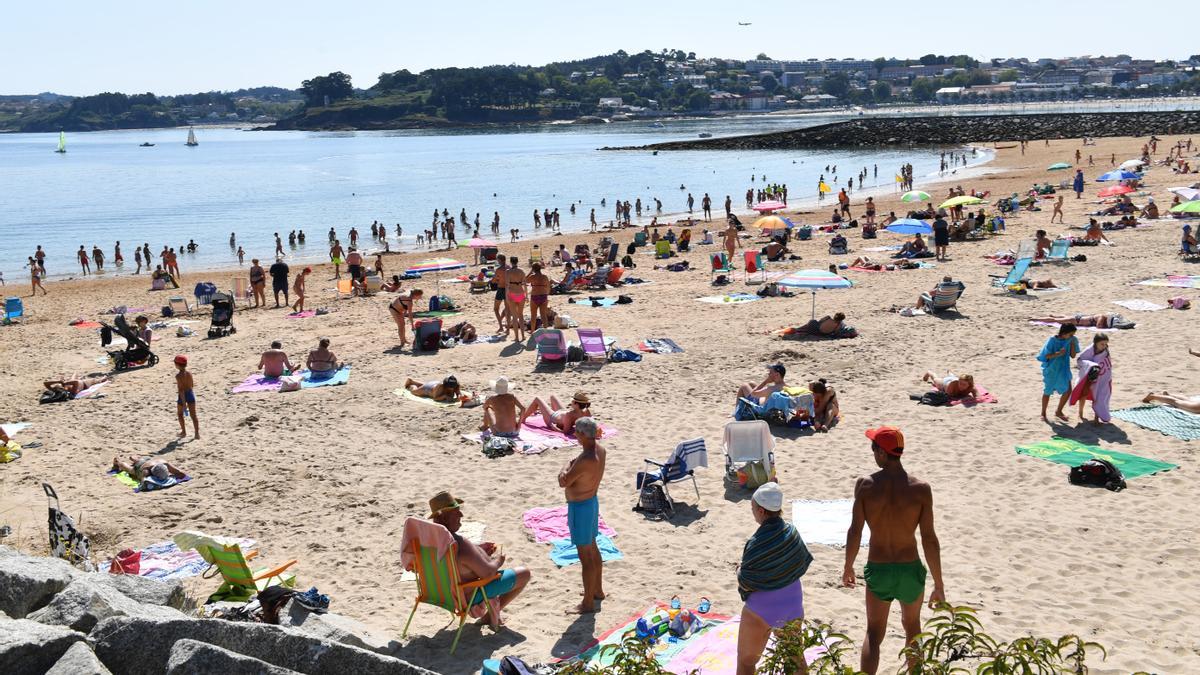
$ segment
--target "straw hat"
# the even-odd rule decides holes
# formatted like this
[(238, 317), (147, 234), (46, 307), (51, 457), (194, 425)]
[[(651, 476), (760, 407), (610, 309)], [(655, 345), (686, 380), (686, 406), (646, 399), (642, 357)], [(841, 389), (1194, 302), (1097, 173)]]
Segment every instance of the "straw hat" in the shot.
[(430, 512), (429, 518), (433, 518), (441, 513), (449, 510), (458, 509), (463, 505), (464, 501), (456, 498), (448, 491), (441, 491), (429, 500)]
[(582, 407), (590, 406), (590, 401), (586, 393), (579, 391), (574, 394), (572, 401), (578, 404)]

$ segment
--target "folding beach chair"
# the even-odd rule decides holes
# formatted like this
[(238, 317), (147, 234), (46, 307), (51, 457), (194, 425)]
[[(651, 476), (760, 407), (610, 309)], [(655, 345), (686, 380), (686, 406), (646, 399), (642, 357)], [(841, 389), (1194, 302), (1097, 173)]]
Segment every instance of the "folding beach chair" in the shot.
[(1047, 261), (1069, 262), (1069, 257), (1070, 239), (1057, 239), (1052, 242), (1052, 246), (1050, 251), (1046, 258)]
[(24, 308), (22, 299), (18, 297), (6, 297), (4, 307), (4, 316), (3, 323), (7, 325), (12, 323), (16, 319), (23, 317)]
[(711, 263), (710, 280), (719, 274), (731, 274), (733, 270), (732, 266), (724, 252), (711, 254), (710, 259)]
[(1006, 277), (993, 277), (993, 285), (1007, 289), (1019, 283), (1026, 273), (1032, 262), (1032, 257), (1025, 257), (1017, 259)]
[(619, 254), (619, 245), (616, 243), (611, 243), (608, 250), (608, 254), (606, 259), (606, 263), (611, 265), (615, 263)]
[(541, 253), (540, 245), (535, 244), (532, 248), (530, 255), (529, 262), (530, 266), (535, 263), (543, 264), (542, 251)]
[(342, 299), (343, 295), (348, 298), (353, 296), (353, 281), (349, 278), (336, 280), (336, 299), (338, 300)]
[(750, 283), (751, 279), (751, 275), (760, 275), (760, 280), (765, 282), (766, 276), (765, 264), (761, 252), (751, 251), (744, 251), (744, 262), (746, 279), (746, 283)]
[(88, 561), (90, 553), (90, 544), (87, 536), (77, 529), (75, 522), (61, 510), (58, 497), (54, 489), (47, 483), (41, 483), (48, 500), (48, 512), (49, 544), (52, 555), (72, 563), (83, 561)]
[(606, 283), (609, 286), (616, 286), (620, 284), (620, 280), (624, 273), (625, 268), (619, 267), (613, 267), (607, 276)]
[[(209, 597), (208, 602), (226, 601), (245, 602), (249, 600), (257, 593), (271, 586), (280, 585), (291, 588), (295, 586), (296, 579), (294, 573), (284, 573), (288, 568), (297, 563), (297, 560), (291, 560), (273, 569), (263, 568), (252, 572), (247, 562), (258, 555), (258, 551), (252, 551), (247, 554), (242, 551), (238, 543), (221, 546), (197, 546), (197, 551), (223, 579), (222, 585)], [(201, 577), (212, 578), (216, 574), (207, 570)]]
[(600, 266), (589, 276), (588, 289), (603, 290), (606, 288), (607, 280), (612, 268), (607, 266)]
[(605, 341), (602, 330), (598, 328), (576, 328), (585, 359), (582, 363), (601, 365), (607, 362), (610, 356), (610, 351)]
[[(458, 627), (449, 651), (452, 655), (455, 650), (465, 623), (473, 605), (489, 603), (484, 586), (499, 578), (500, 574), (470, 582), (462, 582), (459, 575), (457, 561), (457, 544), (442, 525), (411, 517), (405, 520), (404, 529), (408, 544), (402, 552), (402, 560), (406, 568), (411, 568), (416, 575), (418, 594), (402, 633), (404, 638), (421, 603), (430, 604), (445, 609), (458, 619)], [(410, 526), (410, 520), (419, 522)]]
[(639, 247), (646, 245), (648, 237), (645, 232), (640, 231), (634, 234), (634, 245)]
[(700, 496), (694, 473), (695, 469), (708, 467), (706, 446), (703, 437), (680, 442), (665, 461), (661, 463), (647, 458), (644, 464), (658, 468), (652, 470), (639, 472), (636, 481), (638, 498), (642, 488), (655, 482), (662, 482), (664, 491), (670, 497), (668, 487), (670, 483), (691, 480), (699, 501)]
[(655, 245), (655, 259), (663, 259), (671, 257), (671, 253), (670, 242), (664, 239), (660, 239)]
[(775, 440), (766, 421), (765, 420), (728, 422), (724, 430), (723, 445), (726, 461), (726, 478), (736, 480), (737, 471), (751, 462), (761, 462), (770, 481), (775, 479), (774, 456)]
[(950, 310), (958, 312), (956, 304), (965, 289), (959, 284), (939, 284), (934, 290), (933, 294), (922, 294), (921, 298), (925, 310), (932, 314)]
[(175, 316), (190, 314), (192, 309), (185, 298), (181, 296), (174, 296), (168, 299), (168, 305)]
[(231, 294), (234, 299), (249, 300), (252, 296), (252, 291), (249, 284), (249, 280), (244, 277), (234, 277), (232, 280), (232, 290)]
[(1037, 251), (1036, 242), (1030, 238), (1019, 241), (1017, 250), (1014, 257), (1017, 259), (1024, 258), (1035, 258)]
[(567, 354), (567, 346), (564, 334), (558, 329), (540, 329), (533, 334), (533, 339), (536, 350), (535, 367), (545, 362), (566, 362)]

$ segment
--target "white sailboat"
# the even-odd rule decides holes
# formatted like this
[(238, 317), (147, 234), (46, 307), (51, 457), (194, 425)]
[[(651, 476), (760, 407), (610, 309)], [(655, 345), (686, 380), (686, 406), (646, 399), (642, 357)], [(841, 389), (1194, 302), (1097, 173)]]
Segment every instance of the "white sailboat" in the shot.
[(194, 129), (190, 128), (186, 143), (187, 146), (191, 147), (198, 146), (198, 142), (194, 133)]
[(65, 154), (66, 152), (65, 131), (60, 131), (58, 146), (55, 152), (61, 154)]

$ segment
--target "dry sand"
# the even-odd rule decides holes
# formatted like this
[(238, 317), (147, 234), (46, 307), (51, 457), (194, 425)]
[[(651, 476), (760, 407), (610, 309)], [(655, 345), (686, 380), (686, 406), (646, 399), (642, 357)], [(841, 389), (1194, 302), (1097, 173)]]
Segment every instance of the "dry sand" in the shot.
[[(0, 331), (2, 420), (33, 423), (19, 438), (45, 444), (0, 469), (0, 515), (15, 531), (4, 543), (44, 551), (46, 505), (38, 482), (49, 481), (96, 541), (97, 555), (159, 541), (187, 528), (258, 539), (266, 564), (296, 558), (300, 586), (315, 585), (332, 598), (332, 608), (399, 636), (416, 588), (400, 581), (399, 546), (403, 518), (426, 513), (427, 498), (444, 488), (466, 500), (466, 519), (487, 522), (487, 539), (502, 543), (511, 562), (531, 568), (534, 582), (507, 612), (508, 628), (497, 634), (469, 626), (455, 656), (448, 656), (447, 613), (421, 607), (401, 656), (444, 673), (470, 673), (486, 656), (516, 654), (534, 661), (569, 655), (646, 604), (679, 594), (690, 607), (707, 595), (717, 612), (740, 612), (734, 568), (753, 525), (746, 492), (723, 488), (721, 438), (738, 384), (763, 378), (765, 364), (783, 361), (793, 384), (824, 376), (839, 394), (844, 419), (830, 434), (780, 437), (775, 454), (787, 499), (850, 498), (856, 477), (875, 469), (863, 429), (883, 422), (902, 426), (908, 438), (907, 468), (933, 485), (948, 599), (975, 606), (995, 636), (1079, 634), (1108, 646), (1110, 658), (1095, 672), (1200, 671), (1194, 609), (1200, 602), (1194, 506), (1200, 487), (1188, 483), (1195, 451), (1181, 441), (1121, 422), (1098, 429), (1089, 424), (1048, 425), (1039, 419), (1040, 372), (1034, 357), (1052, 330), (1026, 324), (1029, 314), (1121, 311), (1140, 322), (1136, 330), (1113, 334), (1114, 408), (1130, 406), (1151, 390), (1194, 393), (1198, 362), (1187, 355), (1195, 311), (1128, 312), (1109, 302), (1136, 297), (1156, 302), (1195, 291), (1130, 285), (1151, 275), (1200, 272), (1177, 258), (1178, 224), (1109, 233), (1116, 246), (1082, 249), (1089, 261), (1034, 270), (1074, 289), (1040, 298), (1002, 296), (989, 287), (989, 276), (1008, 271), (982, 258), (1049, 226), (1050, 208), (1009, 220), (1008, 234), (982, 242), (951, 245), (952, 260), (933, 269), (871, 274), (848, 272), (857, 287), (817, 295), (818, 315), (842, 309), (861, 337), (828, 342), (784, 341), (769, 331), (809, 319), (808, 295), (729, 306), (698, 303), (696, 297), (746, 289), (740, 278), (726, 289), (711, 289), (703, 245), (686, 256), (698, 272), (654, 271), (651, 257), (639, 253), (634, 274), (654, 283), (622, 289), (635, 303), (611, 308), (572, 307), (559, 295), (552, 306), (630, 347), (644, 337), (671, 337), (687, 352), (584, 371), (533, 373), (534, 352), (512, 343), (459, 347), (429, 357), (398, 353), (386, 295), (335, 302), (328, 268), (314, 273), (310, 295), (333, 313), (305, 320), (285, 320), (283, 310), (238, 310), (235, 336), (206, 341), (207, 315), (187, 339), (159, 330), (160, 366), (118, 375), (103, 398), (46, 406), (36, 404), (40, 380), (53, 373), (104, 371), (96, 332), (66, 325), (112, 305), (161, 306), (167, 293), (148, 293), (146, 277), (49, 283), (50, 296), (27, 300), (28, 320)], [(626, 559), (604, 566), (609, 598), (596, 616), (567, 617), (581, 587), (578, 566), (558, 569), (521, 527), (525, 509), (563, 503), (554, 477), (573, 450), (490, 460), (458, 436), (479, 424), (479, 411), (419, 406), (391, 394), (409, 376), (423, 381), (453, 372), (471, 389), (506, 374), (522, 400), (587, 391), (599, 419), (621, 430), (612, 440), (600, 501)], [(1180, 464), (1180, 470), (1137, 479), (1121, 494), (1068, 486), (1065, 467), (1014, 454), (1014, 445), (1057, 434)], [(274, 338), (299, 360), (320, 336), (330, 336), (338, 356), (354, 363), (350, 385), (291, 393), (229, 394)], [(700, 500), (684, 485), (673, 491), (681, 503), (672, 522), (649, 522), (634, 511), (634, 476), (644, 457), (663, 459), (678, 441), (703, 435), (713, 466), (699, 473)], [(864, 627), (863, 590), (839, 588), (843, 550), (817, 545), (805, 580), (808, 617), (831, 621), (860, 641)], [(999, 151), (990, 176), (946, 181), (1003, 195), (1042, 180), (1070, 178), (1070, 172), (1045, 173), (1049, 163), (1072, 160), (1078, 140)], [(138, 495), (104, 474), (114, 454), (157, 453), (193, 474), (195, 481), (165, 492)], [(971, 409), (921, 407), (908, 400), (926, 369), (972, 373), (1000, 402)], [(946, 273), (966, 281), (961, 318), (902, 318), (885, 308), (910, 303)], [(172, 355), (191, 355), (203, 440), (177, 443)], [(465, 285), (441, 284), (485, 335), (494, 327), (490, 296), (469, 296)], [(772, 269), (820, 268), (854, 258), (827, 256), (825, 237), (797, 244), (803, 262), (771, 265)], [(1143, 139), (1101, 139), (1090, 151), (1100, 167), (1138, 155)], [(1162, 206), (1170, 202), (1165, 187), (1191, 182), (1155, 166), (1147, 179)], [(897, 667), (902, 634), (895, 612), (883, 648), (885, 669)], [(1089, 182), (1086, 200), (1067, 199), (1067, 224), (1084, 224), (1098, 186)], [(206, 278), (227, 286), (232, 273), (185, 272), (185, 289)], [(891, 234), (866, 243), (851, 231), (852, 249), (900, 241)], [(918, 178), (918, 186), (941, 198), (947, 186)], [(389, 273), (423, 254), (386, 258)], [(880, 200), (880, 213), (902, 209), (894, 194)], [(575, 235), (541, 242), (574, 244), (600, 237)], [(505, 254), (527, 255), (528, 243), (501, 246)], [(213, 582), (192, 582), (201, 598)], [(9, 278), (9, 293), (25, 286)]]

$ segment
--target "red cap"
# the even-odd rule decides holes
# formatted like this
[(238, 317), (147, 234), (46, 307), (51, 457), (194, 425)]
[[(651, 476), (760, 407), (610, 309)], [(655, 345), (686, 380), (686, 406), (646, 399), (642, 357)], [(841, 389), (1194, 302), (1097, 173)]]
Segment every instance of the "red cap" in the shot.
[(183, 355), (178, 355), (174, 357), (174, 363), (178, 365), (187, 365), (188, 361), (187, 356)]
[(904, 437), (900, 429), (890, 426), (883, 426), (866, 430), (865, 435), (889, 455), (898, 457), (902, 455), (904, 448)]

